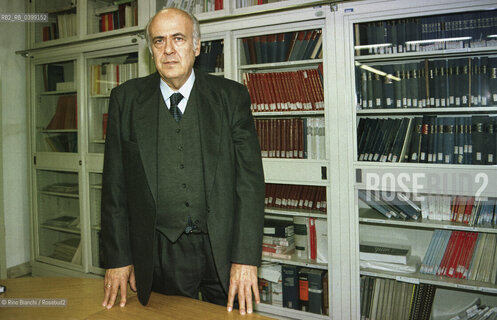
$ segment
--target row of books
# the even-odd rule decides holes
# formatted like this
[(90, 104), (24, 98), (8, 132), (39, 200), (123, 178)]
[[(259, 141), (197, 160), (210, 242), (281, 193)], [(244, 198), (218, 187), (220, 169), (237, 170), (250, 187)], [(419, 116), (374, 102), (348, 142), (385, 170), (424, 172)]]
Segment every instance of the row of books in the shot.
[(325, 159), (326, 155), (325, 143), (325, 122), (324, 118), (293, 118), (291, 119), (255, 119), (255, 124), (261, 148), (262, 156), (266, 158), (288, 158), (311, 159)]
[(282, 1), (286, 1), (284, 0), (237, 0), (236, 3), (236, 8), (242, 8), (259, 5), (265, 4), (278, 2)]
[(422, 283), (416, 284), (401, 282), (391, 279), (378, 278), (367, 276), (361, 276), (360, 281), (360, 308), (361, 320), (377, 319), (416, 320), (429, 320), (436, 290), (434, 285)]
[(137, 1), (131, 0), (126, 3), (115, 4), (110, 6), (99, 8), (95, 10), (95, 15), (98, 16), (99, 22), (99, 32), (104, 32), (138, 25), (138, 10)]
[(497, 33), (497, 11), (493, 10), (459, 13), (447, 15), (441, 15), (373, 22), (359, 24), (355, 26), (355, 32), (356, 44), (366, 46), (357, 48), (356, 55), (379, 54), (385, 54), (422, 51), (427, 51), (451, 49), (493, 46), (497, 45), (495, 37)]
[(439, 107), (468, 107), (489, 106), (497, 104), (497, 58), (481, 57), (468, 58), (435, 60), (426, 60), (419, 62), (389, 65), (361, 67), (357, 69), (360, 74), (360, 81), (357, 88), (357, 96), (359, 105), (364, 109), (379, 108), (412, 108)]
[(263, 251), (263, 256), (289, 260), (298, 259), (309, 261), (315, 261), (318, 263), (328, 263), (328, 246), (327, 223), (325, 219), (319, 219), (310, 217), (294, 216), (291, 220), (285, 219), (266, 218), (264, 224)]
[(422, 217), (423, 219), (447, 221), (458, 222), (474, 226), (493, 226), (497, 225), (497, 199), (487, 199), (465, 196), (433, 195), (422, 196), (420, 204)]
[(223, 9), (223, 0), (163, 0), (163, 8), (178, 8), (196, 14)]
[[(72, 83), (72, 79), (66, 79), (69, 78), (64, 75), (72, 73), (72, 70), (68, 70), (74, 68), (73, 64), (70, 65), (66, 64), (53, 64), (46, 64), (42, 65), (43, 89), (45, 91), (54, 91), (58, 90), (58, 86), (62, 83)], [(64, 69), (67, 68), (67, 70)]]
[(265, 200), (265, 206), (269, 208), (276, 208), (294, 210), (309, 210), (326, 212), (327, 203), (326, 202), (326, 188), (318, 186), (296, 185), (266, 183)]
[(52, 258), (77, 264), (82, 264), (82, 254), (81, 247), (80, 238), (72, 237), (74, 238), (68, 238), (64, 240), (56, 242), (52, 245), (54, 246), (53, 252), (50, 256)]
[[(259, 289), (261, 298), (261, 302), (277, 306), (282, 306), (288, 308), (305, 311), (322, 315), (329, 315), (328, 275), (327, 271), (288, 265), (279, 265), (271, 264), (269, 265), (262, 265), (259, 271)], [(264, 276), (271, 273), (271, 276)], [(270, 272), (266, 272), (269, 268)]]
[(78, 183), (64, 182), (60, 182), (62, 183), (55, 183), (48, 185), (42, 189), (46, 192), (60, 193), (73, 194), (77, 195), (79, 191), (79, 187)]
[(322, 57), (322, 32), (320, 28), (313, 30), (307, 30), (258, 36), (242, 38), (242, 45), (245, 58), (246, 64), (255, 64), (315, 59)]
[(497, 319), (497, 308), (485, 305), (480, 304), (480, 299), (478, 299), (474, 305), (470, 307), (465, 309), (450, 319), (451, 320), (471, 320), (486, 319), (490, 319), (494, 320)]
[(42, 41), (45, 41), (65, 38), (77, 35), (77, 15), (74, 13), (67, 14), (59, 14), (56, 18), (56, 22), (51, 22), (48, 26), (44, 26), (42, 30)]
[(109, 95), (112, 89), (130, 79), (136, 78), (138, 75), (138, 64), (133, 57), (124, 63), (117, 64), (115, 63), (104, 63), (91, 65), (90, 70), (91, 95)]
[(285, 111), (320, 110), (324, 110), (324, 97), (322, 79), (322, 64), (318, 69), (312, 69), (287, 72), (259, 73), (244, 73), (242, 76), (244, 84), (248, 87), (251, 99), (251, 108), (253, 112), (274, 111), (278, 112)]
[(421, 208), (406, 195), (402, 193), (390, 192), (383, 192), (371, 190), (358, 190), (358, 198), (388, 219), (412, 220), (416, 220), (420, 219), (421, 213)]
[(492, 227), (497, 225), (497, 199), (493, 198), (488, 199), (475, 197), (463, 196), (439, 195), (425, 195), (419, 196), (419, 202), (416, 203), (410, 200), (408, 196), (402, 193), (365, 190), (358, 190), (359, 199), (388, 219), (413, 220), (428, 220), (457, 222), (473, 226), (488, 226)]
[(430, 274), (455, 278), (472, 280), (496, 284), (497, 276), (497, 256), (496, 252), (497, 242), (497, 234), (442, 230), (437, 229), (433, 233), (431, 240), (424, 257), (419, 271), (424, 274)]
[(64, 215), (49, 219), (48, 219), (43, 222), (43, 225), (51, 227), (56, 227), (74, 229), (80, 229), (80, 221), (79, 217), (71, 216), (67, 215)]
[(200, 54), (195, 60), (194, 67), (198, 68), (203, 71), (208, 73), (219, 72), (224, 72), (224, 40), (217, 40), (215, 41), (207, 41), (201, 42)]
[(492, 165), (497, 163), (495, 155), (497, 147), (497, 140), (495, 135), (497, 123), (497, 117), (491, 117), (487, 115), (480, 115), (465, 117), (440, 117), (433, 115), (424, 115), (423, 117), (383, 118), (361, 118), (358, 125), (358, 161), (403, 162), (410, 162), (456, 164)]

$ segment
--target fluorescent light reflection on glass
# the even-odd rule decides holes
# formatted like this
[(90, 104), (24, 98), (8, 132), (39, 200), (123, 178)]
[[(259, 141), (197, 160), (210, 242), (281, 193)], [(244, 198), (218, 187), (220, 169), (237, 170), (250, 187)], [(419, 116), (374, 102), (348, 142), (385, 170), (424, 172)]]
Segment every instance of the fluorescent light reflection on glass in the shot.
[(360, 67), (360, 68), (371, 72), (387, 78), (390, 79), (397, 81), (401, 81), (401, 79), (391, 74), (388, 74), (382, 71), (367, 65), (361, 63), (356, 61), (355, 64), (355, 65)]
[(473, 38), (471, 37), (456, 37), (452, 38), (446, 38), (436, 39), (422, 40), (406, 41), (406, 44), (422, 44), (440, 42), (459, 41), (470, 40)]
[(378, 44), (362, 45), (358, 45), (354, 46), (354, 49), (358, 50), (365, 49), (371, 49), (383, 47), (389, 47), (393, 45), (390, 43), (384, 43), (382, 44)]

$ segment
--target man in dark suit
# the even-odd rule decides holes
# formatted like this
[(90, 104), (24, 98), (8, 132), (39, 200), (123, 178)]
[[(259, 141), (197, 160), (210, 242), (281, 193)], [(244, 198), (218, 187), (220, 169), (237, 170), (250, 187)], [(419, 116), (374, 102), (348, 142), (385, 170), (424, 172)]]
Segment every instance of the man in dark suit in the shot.
[(140, 302), (145, 305), (152, 290), (167, 294), (178, 294), (196, 298), (200, 292), (204, 300), (225, 305), (230, 312), (237, 294), (240, 313), (253, 312), (252, 293), (258, 304), (257, 267), (261, 261), (264, 198), (264, 182), (260, 149), (250, 109), (250, 98), (245, 87), (233, 81), (205, 74), (193, 69), (194, 59), (200, 52), (200, 35), (198, 21), (188, 13), (177, 9), (164, 9), (155, 15), (147, 26), (147, 39), (158, 72), (146, 77), (132, 80), (114, 89), (111, 94), (104, 160), (101, 225), (106, 272), (104, 283), (105, 295), (103, 305), (108, 308), (112, 307), (120, 291), (120, 305), (125, 306), (127, 284), (137, 291)]

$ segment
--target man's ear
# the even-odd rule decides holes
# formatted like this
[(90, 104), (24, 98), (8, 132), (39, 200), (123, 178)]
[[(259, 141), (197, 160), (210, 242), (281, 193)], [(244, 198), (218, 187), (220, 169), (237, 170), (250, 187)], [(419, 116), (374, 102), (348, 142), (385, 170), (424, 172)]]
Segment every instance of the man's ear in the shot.
[(196, 50), (195, 51), (195, 55), (196, 57), (199, 56), (200, 52), (201, 44), (200, 40), (197, 40)]

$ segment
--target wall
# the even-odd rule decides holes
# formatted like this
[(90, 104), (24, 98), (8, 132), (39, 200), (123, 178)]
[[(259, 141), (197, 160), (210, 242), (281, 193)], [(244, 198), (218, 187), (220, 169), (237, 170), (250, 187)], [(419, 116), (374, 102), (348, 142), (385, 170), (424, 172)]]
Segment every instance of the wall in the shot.
[[(28, 189), (27, 107), (26, 90), (26, 58), (16, 55), (14, 51), (26, 49), (26, 34), (27, 24), (18, 22), (6, 22), (0, 21), (0, 26), (2, 30), (0, 34), (0, 49), (1, 91), (2, 133), (1, 137), (2, 143), (3, 191), (3, 208), (5, 228), (6, 263), (7, 268), (19, 265), (30, 260), (29, 198)], [(12, 0), (0, 1), (0, 13), (22, 13), (26, 11), (24, 1)]]

